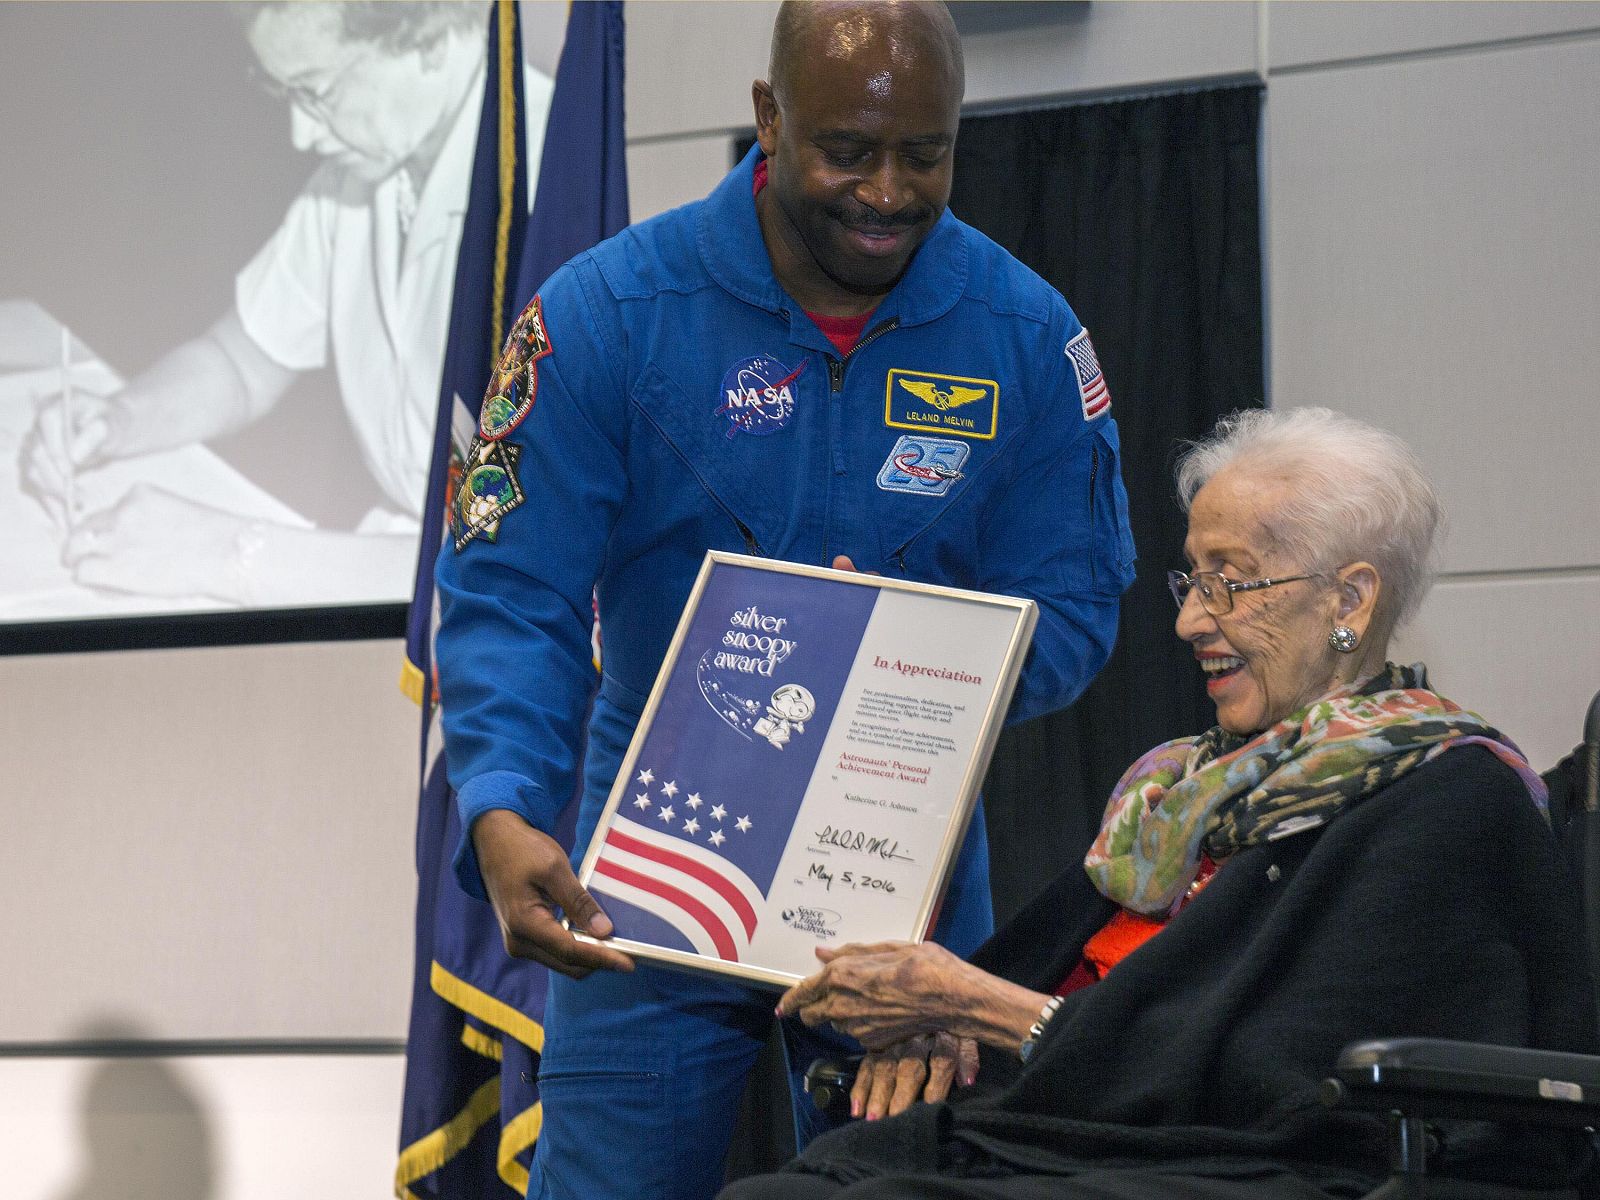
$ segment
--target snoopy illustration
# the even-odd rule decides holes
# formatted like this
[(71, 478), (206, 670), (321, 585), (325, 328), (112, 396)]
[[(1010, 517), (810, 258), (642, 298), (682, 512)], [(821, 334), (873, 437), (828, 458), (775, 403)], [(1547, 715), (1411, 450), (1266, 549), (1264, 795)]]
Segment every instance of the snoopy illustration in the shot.
[(804, 725), (815, 713), (815, 699), (805, 687), (795, 684), (784, 684), (773, 693), (765, 715), (753, 725), (754, 732), (763, 737), (774, 747), (781, 750), (791, 740), (791, 732), (804, 733)]

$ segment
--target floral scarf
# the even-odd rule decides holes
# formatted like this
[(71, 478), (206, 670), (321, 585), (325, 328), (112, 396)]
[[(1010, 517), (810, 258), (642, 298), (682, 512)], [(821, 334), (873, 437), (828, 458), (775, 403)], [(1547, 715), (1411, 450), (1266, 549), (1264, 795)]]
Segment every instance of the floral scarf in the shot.
[(1542, 813), (1547, 808), (1547, 788), (1514, 744), (1477, 715), (1429, 690), (1423, 665), (1403, 667), (1390, 663), (1374, 676), (1331, 693), (1262, 732), (1246, 738), (1214, 727), (1197, 738), (1181, 738), (1156, 747), (1130, 767), (1114, 790), (1099, 834), (1084, 863), (1098, 891), (1126, 908), (1155, 917), (1169, 915), (1196, 874), (1202, 848), (1217, 861), (1238, 850), (1314, 828), (1454, 745), (1483, 744), (1520, 775)]

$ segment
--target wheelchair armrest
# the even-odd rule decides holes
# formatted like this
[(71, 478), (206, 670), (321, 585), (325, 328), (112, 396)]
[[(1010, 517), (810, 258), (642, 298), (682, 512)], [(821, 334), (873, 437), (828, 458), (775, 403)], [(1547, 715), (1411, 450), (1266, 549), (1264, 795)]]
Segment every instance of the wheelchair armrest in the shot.
[(1333, 1076), (1322, 1083), (1320, 1098), (1326, 1106), (1397, 1112), (1419, 1117), (1456, 1117), (1583, 1127), (1600, 1126), (1600, 1057), (1439, 1039), (1406, 1038), (1355, 1042), (1343, 1048)]
[(863, 1056), (856, 1055), (838, 1059), (816, 1059), (808, 1066), (803, 1079), (804, 1089), (819, 1110), (837, 1115), (847, 1114), (849, 1110), (849, 1099)]

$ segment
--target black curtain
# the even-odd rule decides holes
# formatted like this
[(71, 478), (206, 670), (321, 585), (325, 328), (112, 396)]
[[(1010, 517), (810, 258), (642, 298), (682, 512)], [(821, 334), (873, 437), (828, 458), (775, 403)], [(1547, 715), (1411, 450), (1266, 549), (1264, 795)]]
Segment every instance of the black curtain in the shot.
[(1173, 633), (1174, 609), (1164, 572), (1181, 566), (1185, 521), (1176, 501), (1171, 469), (1182, 442), (1202, 436), (1227, 411), (1263, 405), (1263, 343), (1258, 156), (1259, 87), (1252, 85), (965, 119), (960, 129), (951, 209), (1038, 272), (1064, 295), (1091, 334), (1111, 392), (1139, 562), (1137, 580), (1123, 598), (1118, 642), (1109, 664), (1072, 708), (1005, 731), (985, 789), (996, 918), (1003, 921), (1088, 848), (1110, 789), (1136, 756), (1164, 739), (1200, 732), (1215, 720), (1192, 655)]
[[(1088, 849), (1112, 785), (1138, 754), (1163, 740), (1204, 730), (1214, 719), (1192, 656), (1172, 633), (1176, 611), (1165, 583), (1165, 570), (1181, 566), (1185, 524), (1175, 498), (1171, 469), (1182, 443), (1205, 434), (1223, 413), (1264, 404), (1258, 155), (1259, 87), (1253, 84), (962, 120), (950, 207), (955, 214), (996, 240), (1062, 292), (1090, 332), (1111, 391), (1139, 560), (1137, 580), (1122, 599), (1119, 639), (1107, 667), (1071, 708), (1005, 731), (984, 786), (996, 919), (1003, 922)], [(750, 1088), (728, 1165), (730, 1178), (773, 1167), (794, 1152), (781, 1058), (771, 1048)]]

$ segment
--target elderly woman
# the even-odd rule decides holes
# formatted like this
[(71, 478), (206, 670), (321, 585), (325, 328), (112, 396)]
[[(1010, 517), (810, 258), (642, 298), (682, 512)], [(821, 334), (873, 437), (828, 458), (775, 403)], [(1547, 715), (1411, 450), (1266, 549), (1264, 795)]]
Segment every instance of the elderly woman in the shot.
[[(822, 954), (826, 966), (782, 997), (780, 1012), (839, 1026), (872, 1050), (853, 1104), (870, 1118), (819, 1139), (782, 1174), (743, 1180), (724, 1199), (837, 1197), (1176, 1198), (1360, 1196), (1385, 1174), (1380, 1118), (1323, 1110), (1314, 1093), (1344, 1043), (1367, 1036), (1437, 1036), (1586, 1051), (1595, 1043), (1589, 974), (1538, 778), (1506, 736), (1430, 689), (1422, 669), (1386, 662), (1390, 634), (1419, 607), (1441, 509), (1414, 456), (1394, 436), (1323, 409), (1235, 414), (1181, 460), (1177, 485), (1189, 515), (1185, 571), (1170, 572), (1179, 637), (1191, 646), (1217, 710), (1217, 727), (1152, 749), (1119, 782), (1086, 863), (1067, 872), (966, 964), (934, 944), (850, 946)], [(1463, 1125), (1446, 1128), (1430, 1196), (1560, 1196), (1580, 1151), (1567, 1137)], [(974, 1087), (943, 1103), (952, 1075)]]

